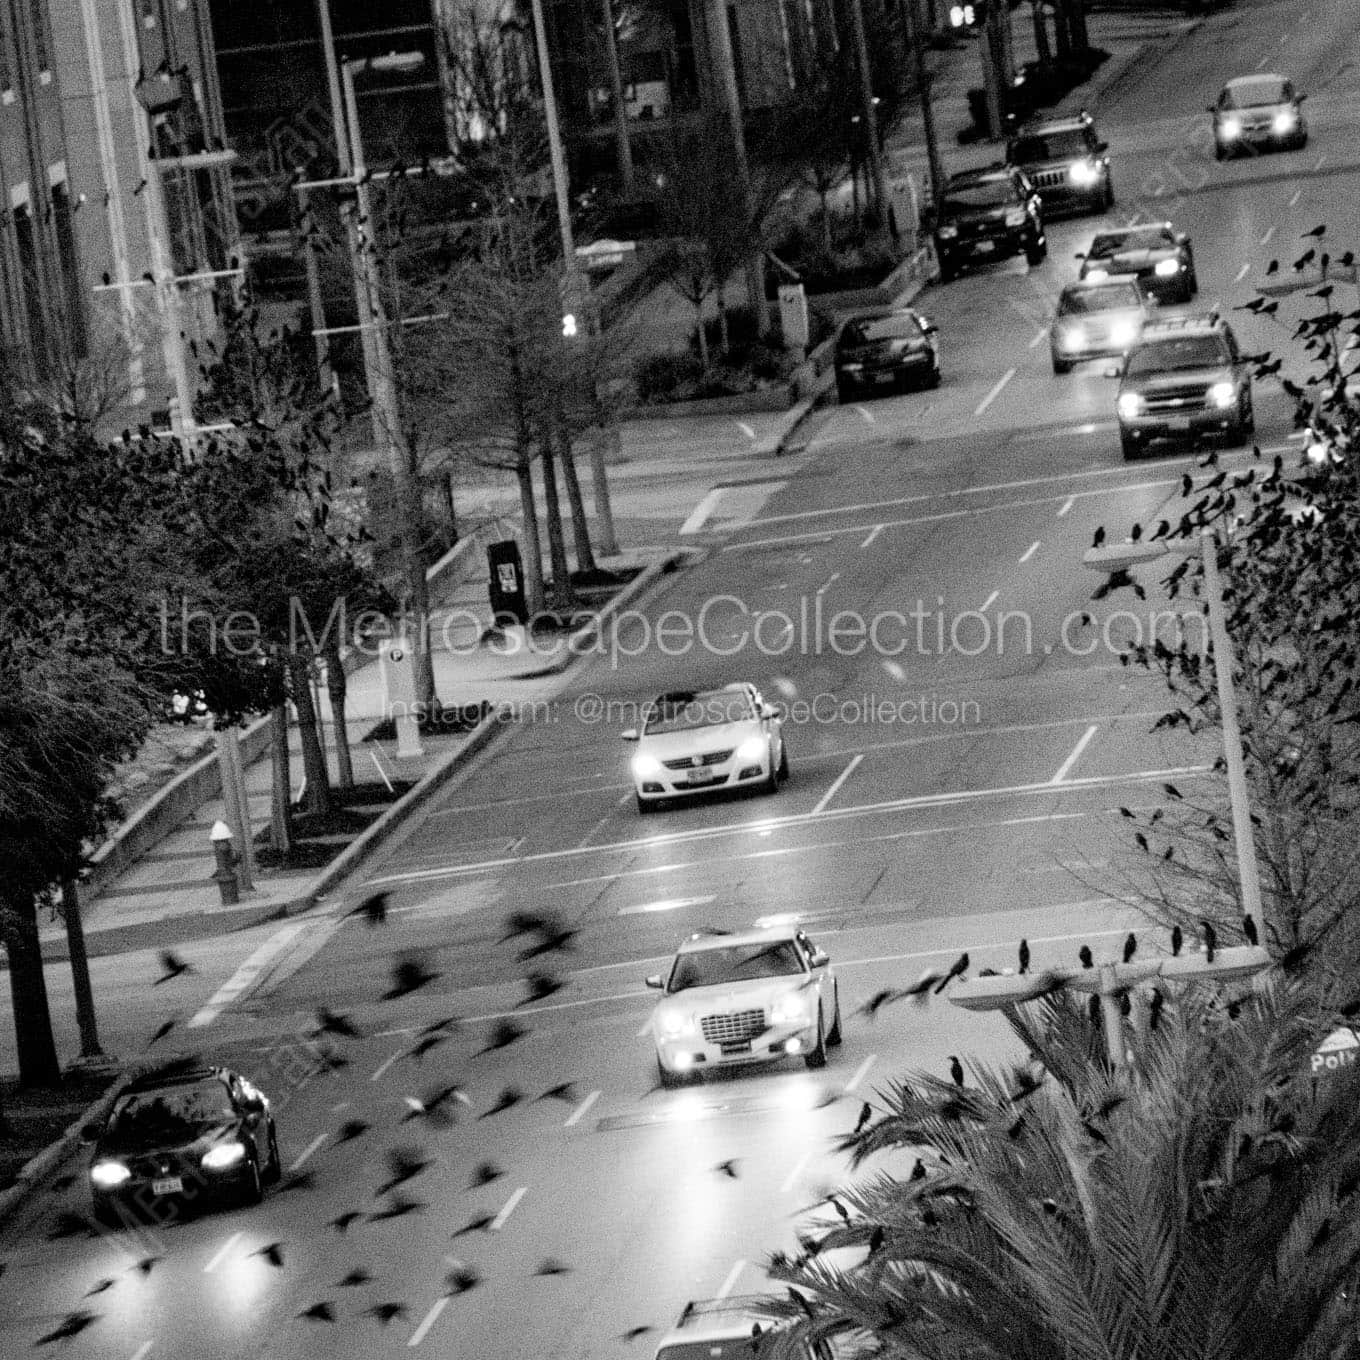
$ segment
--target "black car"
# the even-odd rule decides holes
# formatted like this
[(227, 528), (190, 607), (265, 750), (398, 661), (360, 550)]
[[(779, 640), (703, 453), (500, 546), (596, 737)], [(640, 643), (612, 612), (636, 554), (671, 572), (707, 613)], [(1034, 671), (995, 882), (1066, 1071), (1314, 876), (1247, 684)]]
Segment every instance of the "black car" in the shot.
[(910, 309), (880, 308), (859, 313), (846, 320), (837, 337), (834, 362), (837, 393), (843, 403), (860, 391), (873, 391), (905, 385), (933, 387), (940, 383), (939, 349), (935, 324)]
[(942, 193), (936, 217), (934, 236), (942, 283), (952, 281), (967, 265), (984, 264), (1023, 253), (1031, 266), (1037, 266), (1047, 254), (1040, 197), (1022, 172), (1002, 164), (951, 176)]
[(1080, 279), (1085, 282), (1098, 283), (1120, 278), (1133, 278), (1141, 289), (1165, 303), (1189, 302), (1198, 291), (1197, 278), (1192, 243), (1188, 235), (1175, 229), (1170, 222), (1160, 222), (1097, 233), (1087, 251), (1076, 256), (1081, 260)]
[(192, 1208), (202, 1204), (228, 1202), (251, 1204), (261, 1200), (264, 1183), (277, 1180), (281, 1170), (274, 1119), (267, 1098), (244, 1078), (223, 1067), (186, 1066), (140, 1078), (121, 1091), (104, 1125), (85, 1129), (87, 1140), (94, 1143), (89, 1172), (94, 1211), (100, 1220), (113, 1223), (126, 1215), (151, 1214), (165, 1208)]
[(1084, 111), (1076, 115), (1046, 119), (1030, 123), (1008, 142), (1006, 163), (1022, 171), (1041, 196), (1045, 213), (1051, 217), (1056, 210), (1070, 208), (1098, 213), (1111, 209), (1115, 202), (1107, 143), (1099, 138), (1092, 117)]

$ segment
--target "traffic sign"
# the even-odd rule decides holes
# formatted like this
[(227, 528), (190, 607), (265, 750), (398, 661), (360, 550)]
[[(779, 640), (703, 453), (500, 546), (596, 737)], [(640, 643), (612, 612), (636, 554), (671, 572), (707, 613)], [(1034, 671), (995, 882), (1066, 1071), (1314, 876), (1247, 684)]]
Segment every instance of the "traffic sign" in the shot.
[(1360, 1036), (1352, 1029), (1344, 1026), (1333, 1031), (1319, 1046), (1312, 1056), (1311, 1071), (1315, 1077), (1327, 1072), (1334, 1072), (1345, 1068), (1355, 1063), (1357, 1055), (1360, 1051)]

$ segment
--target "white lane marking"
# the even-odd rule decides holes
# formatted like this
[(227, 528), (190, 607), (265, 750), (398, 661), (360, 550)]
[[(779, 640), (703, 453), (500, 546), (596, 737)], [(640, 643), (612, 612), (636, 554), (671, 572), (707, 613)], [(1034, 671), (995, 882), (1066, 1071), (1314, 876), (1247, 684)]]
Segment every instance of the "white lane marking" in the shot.
[(1295, 207), (1301, 198), (1302, 190), (1300, 189), (1295, 191), (1288, 201), (1287, 207), (1291, 208)]
[(1016, 373), (1016, 368), (1012, 367), (1001, 377), (976, 408), (973, 414), (980, 417), (1001, 393)]
[(629, 905), (620, 908), (618, 914), (622, 916), (638, 914), (649, 914), (677, 910), (687, 907), (706, 904), (715, 900), (715, 894), (698, 896), (662, 899), (646, 903)]
[(739, 1259), (733, 1265), (714, 1297), (720, 1299), (726, 1298), (732, 1291), (745, 1268), (746, 1261)]
[[(416, 882), (481, 874), (497, 869), (613, 851), (629, 853), (644, 847), (654, 848), (804, 826), (818, 816), (838, 820), (920, 808), (946, 807), (994, 798), (1052, 793), (1051, 782), (1045, 782), (921, 795), (830, 810), (823, 813), (797, 813), (765, 819), (757, 826), (717, 826), (604, 844), (584, 850), (571, 849), (543, 851), (512, 859), (487, 860), (385, 876), (373, 883)], [(1086, 777), (1066, 781), (1065, 789), (1073, 791), (1204, 775), (1214, 768), (1207, 764)]]
[(130, 1360), (144, 1360), (151, 1350), (153, 1345), (152, 1341), (148, 1340), (137, 1348)]
[(810, 1160), (812, 1155), (811, 1151), (805, 1151), (795, 1164), (779, 1187), (780, 1193), (789, 1193), (793, 1188)]
[(381, 1080), (402, 1055), (405, 1049), (398, 1049), (377, 1068), (370, 1077), (370, 1082), (375, 1083)]
[(294, 1161), (286, 1168), (290, 1174), (299, 1170), (325, 1142), (330, 1135), (323, 1132), (311, 1141)]
[(407, 1342), (408, 1349), (419, 1346), (435, 1322), (447, 1306), (449, 1302), (449, 1295), (442, 1295), (432, 1306)]
[(1325, 161), (1325, 153), (1319, 155), (1313, 166), (1313, 170), (1320, 170)]
[[(846, 1093), (853, 1093), (857, 1088), (876, 1060), (876, 1054), (870, 1054), (859, 1065), (850, 1079), (845, 1088)], [(952, 951), (944, 950), (933, 951), (942, 954)]]
[(211, 1024), (226, 1007), (257, 983), (269, 967), (307, 927), (301, 922), (284, 928), (273, 935), (241, 965), (210, 999), (187, 1023), (187, 1028), (201, 1028)]
[[(244, 1235), (238, 1231), (230, 1236), (222, 1246), (203, 1267), (203, 1273), (212, 1273), (222, 1262)], [(150, 1343), (146, 1343), (149, 1350)]]
[(1258, 62), (1255, 68), (1257, 71), (1264, 69), (1268, 61), (1270, 60), (1268, 56), (1263, 56)]
[(822, 585), (818, 587), (816, 594), (819, 596), (825, 593), (834, 583), (840, 576), (840, 572), (833, 572), (830, 576)]
[(863, 418), (866, 423), (871, 424), (876, 423), (875, 417), (865, 406), (856, 404), (853, 409)]
[[(614, 814), (603, 815), (582, 838), (578, 843), (581, 848), (589, 845), (596, 835), (607, 826)], [(624, 794), (615, 806), (622, 806), (629, 801), (630, 794)]]
[(1242, 281), (1250, 271), (1250, 263), (1243, 263), (1234, 278), (1234, 283), (1238, 283)]
[(1019, 559), (1019, 563), (1023, 564), (1029, 561), (1037, 551), (1041, 545), (1041, 541), (1035, 540)]
[(1062, 764), (1050, 782), (1054, 784), (1061, 784), (1065, 781), (1085, 749), (1095, 735), (1098, 729), (1097, 725), (1090, 725), (1078, 740), (1074, 748)]
[(527, 1191), (527, 1187), (520, 1186), (515, 1190), (500, 1211), (493, 1219), (488, 1226), (488, 1231), (500, 1231), (504, 1226)]
[(712, 513), (723, 493), (724, 488), (716, 487), (709, 491), (700, 501), (679, 529), (681, 535), (697, 533)]
[(1057, 517), (1065, 517), (1070, 511), (1075, 503), (1076, 495), (1069, 495), (1063, 503), (1057, 512)]
[(999, 590), (994, 590), (981, 605), (979, 612), (985, 613), (995, 602), (999, 596)]
[(1269, 244), (1275, 233), (1276, 229), (1276, 225), (1271, 225), (1262, 236), (1259, 243), (1264, 246)]
[(1029, 349), (1036, 348), (1047, 336), (1049, 332), (1049, 328), (1045, 326), (1038, 331), (1028, 344)]
[(339, 1113), (350, 1107), (350, 1101), (342, 1101), (330, 1106), (330, 1113)]
[(826, 791), (813, 810), (812, 815), (816, 816), (822, 813), (864, 758), (862, 753), (854, 755), (845, 768)]
[(567, 1118), (564, 1122), (564, 1127), (572, 1127), (579, 1123), (584, 1116), (600, 1098), (601, 1090), (593, 1090)]
[(882, 531), (884, 526), (878, 523), (871, 531), (864, 540), (860, 544), (861, 549), (868, 549)]
[(749, 424), (738, 420), (736, 423), (738, 427), (747, 438), (753, 440), (756, 438), (755, 429)]

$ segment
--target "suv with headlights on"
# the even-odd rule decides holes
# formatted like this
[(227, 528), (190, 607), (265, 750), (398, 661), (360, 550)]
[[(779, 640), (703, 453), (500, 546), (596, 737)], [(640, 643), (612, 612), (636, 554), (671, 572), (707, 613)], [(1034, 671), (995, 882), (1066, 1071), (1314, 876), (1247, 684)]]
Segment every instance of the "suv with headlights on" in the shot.
[(1298, 92), (1289, 79), (1275, 73), (1261, 73), (1232, 79), (1224, 86), (1215, 104), (1207, 108), (1212, 117), (1216, 156), (1219, 160), (1242, 151), (1255, 151), (1263, 147), (1300, 149), (1307, 144), (1308, 132), (1301, 105), (1306, 96)]
[(1021, 170), (1042, 197), (1045, 214), (1052, 216), (1056, 210), (1070, 207), (1099, 214), (1112, 208), (1115, 202), (1107, 143), (1099, 138), (1092, 117), (1083, 109), (1080, 114), (1037, 120), (1025, 126), (1007, 143), (1006, 164)]
[(1241, 353), (1231, 329), (1216, 313), (1146, 321), (1140, 338), (1123, 365), (1116, 404), (1124, 458), (1132, 458), (1159, 440), (1195, 440), (1205, 435), (1220, 435), (1229, 443), (1242, 443), (1255, 432), (1249, 362)]
[(787, 1056), (802, 1056), (808, 1069), (825, 1067), (828, 1047), (840, 1044), (842, 1035), (838, 988), (828, 957), (800, 928), (782, 927), (738, 933), (699, 932), (681, 944), (668, 975), (649, 975), (645, 984), (664, 993), (654, 1010), (651, 1025), (661, 1085), (671, 1087), (715, 1067), (776, 1061)]
[(951, 176), (942, 193), (936, 216), (934, 235), (941, 283), (951, 282), (967, 265), (988, 263), (1023, 253), (1031, 266), (1036, 266), (1046, 257), (1047, 245), (1042, 216), (1042, 200), (1025, 175), (1014, 167), (995, 165)]

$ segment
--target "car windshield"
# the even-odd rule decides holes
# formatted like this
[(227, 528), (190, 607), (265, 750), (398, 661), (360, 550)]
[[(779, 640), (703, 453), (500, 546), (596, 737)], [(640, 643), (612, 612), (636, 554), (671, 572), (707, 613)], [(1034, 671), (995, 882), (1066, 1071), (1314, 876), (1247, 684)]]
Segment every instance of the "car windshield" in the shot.
[(1245, 82), (1240, 86), (1224, 89), (1219, 106), (1226, 109), (1239, 109), (1273, 105), (1285, 102), (1289, 99), (1285, 81), (1268, 77)]
[(1130, 374), (1220, 366), (1228, 363), (1228, 355), (1220, 338), (1212, 335), (1182, 336), (1159, 339), (1135, 350), (1128, 360), (1126, 372)]
[(1011, 145), (1009, 160), (1014, 164), (1022, 165), (1041, 161), (1082, 157), (1088, 155), (1090, 150), (1085, 134), (1080, 128), (1062, 131), (1055, 131), (1044, 134), (1018, 137)]
[(154, 1139), (161, 1136), (180, 1134), (234, 1119), (235, 1113), (228, 1091), (222, 1082), (214, 1078), (191, 1084), (138, 1092), (124, 1096), (115, 1108), (109, 1124), (109, 1134), (120, 1140)]
[(670, 994), (696, 987), (716, 985), (759, 978), (795, 975), (804, 972), (800, 953), (793, 940), (782, 940), (777, 942), (727, 946), (684, 953), (677, 957), (667, 988)]
[(683, 731), (748, 720), (754, 716), (749, 696), (742, 690), (665, 694), (649, 707), (643, 730), (648, 735)]
[(1163, 248), (1175, 244), (1174, 233), (1165, 227), (1141, 227), (1119, 232), (1101, 233), (1095, 237), (1088, 253), (1088, 259), (1109, 258), (1121, 252)]
[(920, 338), (921, 330), (915, 316), (909, 313), (897, 313), (887, 316), (852, 319), (846, 325), (842, 334), (843, 344), (850, 346), (856, 346), (883, 340)]
[(1015, 202), (1014, 188), (1010, 180), (1006, 178), (949, 186), (944, 195), (943, 208), (947, 213), (950, 209), (992, 207)]
[(1083, 315), (1113, 310), (1136, 309), (1141, 306), (1141, 297), (1135, 285), (1130, 283), (1090, 289), (1076, 289), (1064, 292), (1060, 300), (1059, 315)]

